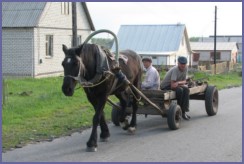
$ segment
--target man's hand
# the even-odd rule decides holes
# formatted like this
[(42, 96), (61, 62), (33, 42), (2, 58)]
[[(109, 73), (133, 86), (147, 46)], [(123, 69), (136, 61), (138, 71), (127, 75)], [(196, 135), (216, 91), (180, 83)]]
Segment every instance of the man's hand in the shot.
[(172, 80), (171, 85), (171, 89), (174, 89), (178, 87), (178, 82), (175, 81), (174, 83)]
[(186, 84), (188, 82), (185, 80), (181, 81), (178, 81), (178, 85), (181, 86)]
[(188, 81), (184, 80), (182, 81), (171, 81), (171, 89), (173, 89), (173, 90), (179, 86), (186, 86), (187, 82)]

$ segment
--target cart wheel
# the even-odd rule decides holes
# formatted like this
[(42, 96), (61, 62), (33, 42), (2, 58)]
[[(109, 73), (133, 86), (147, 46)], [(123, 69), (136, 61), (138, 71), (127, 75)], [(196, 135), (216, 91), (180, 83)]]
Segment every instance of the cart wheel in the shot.
[[(112, 119), (112, 123), (113, 122), (115, 126), (119, 126), (119, 124), (120, 114), (121, 114), (120, 110), (113, 106), (112, 109), (111, 115)], [(117, 105), (120, 105), (120, 103), (117, 103)]]
[(174, 103), (171, 103), (171, 104), (168, 111), (167, 118), (168, 127), (172, 130), (174, 130), (179, 129), (182, 116), (182, 112), (180, 106)]
[(218, 110), (218, 91), (215, 86), (208, 86), (205, 92), (205, 106), (207, 114), (210, 116), (216, 115), (216, 114)]

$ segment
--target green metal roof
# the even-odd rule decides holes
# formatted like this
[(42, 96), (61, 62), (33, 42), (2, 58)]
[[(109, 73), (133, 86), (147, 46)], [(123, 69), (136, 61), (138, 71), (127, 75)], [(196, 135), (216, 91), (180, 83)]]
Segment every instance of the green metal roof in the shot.
[[(117, 35), (119, 44), (119, 49), (121, 50), (126, 49), (130, 49), (136, 51), (137, 53), (142, 52), (153, 53), (167, 52), (178, 51), (182, 39), (184, 35), (185, 28), (186, 28), (184, 24), (177, 24), (173, 25), (121, 25), (119, 31)], [(112, 49), (113, 51), (114, 49), (114, 45)]]

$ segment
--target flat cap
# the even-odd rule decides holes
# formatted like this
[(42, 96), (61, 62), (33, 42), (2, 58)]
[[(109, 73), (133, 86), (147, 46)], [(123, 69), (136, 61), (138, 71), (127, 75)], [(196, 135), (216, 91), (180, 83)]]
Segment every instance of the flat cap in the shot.
[(152, 62), (152, 58), (148, 56), (144, 56), (142, 59), (142, 61), (148, 61)]
[(178, 62), (182, 64), (186, 64), (187, 62), (187, 58), (183, 56), (179, 56), (178, 58)]

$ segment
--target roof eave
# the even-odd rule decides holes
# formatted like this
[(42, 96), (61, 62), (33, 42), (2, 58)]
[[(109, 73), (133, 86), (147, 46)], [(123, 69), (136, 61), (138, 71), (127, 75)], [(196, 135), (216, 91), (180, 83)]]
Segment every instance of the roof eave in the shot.
[(87, 16), (88, 21), (92, 31), (95, 31), (95, 28), (90, 15), (89, 11), (87, 7), (86, 2), (81, 2), (82, 5)]
[(161, 52), (148, 52), (150, 51), (146, 52), (148, 51), (140, 52), (138, 51), (137, 53), (141, 55), (146, 55), (159, 56), (163, 56), (174, 55), (178, 52), (177, 51), (173, 51)]

